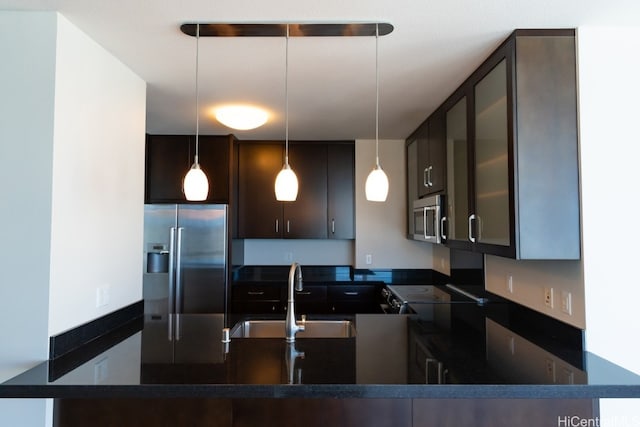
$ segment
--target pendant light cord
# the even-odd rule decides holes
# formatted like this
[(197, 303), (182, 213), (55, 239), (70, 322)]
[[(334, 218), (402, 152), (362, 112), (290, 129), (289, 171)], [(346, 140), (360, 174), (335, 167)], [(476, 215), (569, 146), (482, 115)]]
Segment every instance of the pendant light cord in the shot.
[(289, 33), (289, 24), (287, 24), (286, 29), (286, 39), (285, 62), (285, 165), (288, 166), (288, 151), (289, 131), (289, 127), (288, 123), (289, 119), (289, 107), (288, 84), (288, 73)]
[(375, 124), (376, 128), (375, 130), (376, 146), (376, 168), (380, 168), (379, 161), (378, 143), (379, 137), (379, 74), (378, 67), (379, 69), (378, 62), (378, 44), (379, 30), (377, 22), (376, 25), (376, 48), (375, 57), (376, 79), (376, 120)]
[(198, 165), (199, 159), (199, 89), (198, 85), (199, 81), (198, 75), (199, 69), (199, 47), (200, 29), (200, 25), (198, 22), (196, 32), (196, 63), (195, 78), (196, 100), (196, 136), (195, 159), (194, 163)]

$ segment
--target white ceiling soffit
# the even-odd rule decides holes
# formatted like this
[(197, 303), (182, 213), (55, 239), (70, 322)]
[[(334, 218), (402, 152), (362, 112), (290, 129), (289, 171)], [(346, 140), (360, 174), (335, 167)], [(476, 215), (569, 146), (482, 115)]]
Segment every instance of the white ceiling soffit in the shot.
[[(385, 139), (404, 139), (457, 87), (510, 32), (517, 28), (573, 28), (586, 25), (640, 26), (640, 3), (636, 0), (378, 0), (273, 1), (237, 0), (220, 1), (202, 0), (0, 0), (0, 10), (54, 10), (59, 12), (147, 81), (147, 132), (154, 134), (194, 133), (195, 127), (195, 39), (182, 33), (179, 26), (185, 22), (250, 23), (293, 22), (320, 23), (351, 22), (385, 22), (393, 25), (393, 32), (379, 39), (380, 103), (380, 138)], [(296, 37), (290, 39), (289, 50), (290, 139), (340, 139), (373, 138), (375, 133), (375, 37)], [(241, 139), (284, 139), (284, 69), (285, 39), (278, 37), (211, 37), (200, 39), (200, 103), (202, 110), (200, 125), (201, 134), (235, 134)], [(248, 103), (266, 108), (272, 116), (266, 125), (250, 131), (233, 131), (206, 114), (206, 109), (226, 103)]]

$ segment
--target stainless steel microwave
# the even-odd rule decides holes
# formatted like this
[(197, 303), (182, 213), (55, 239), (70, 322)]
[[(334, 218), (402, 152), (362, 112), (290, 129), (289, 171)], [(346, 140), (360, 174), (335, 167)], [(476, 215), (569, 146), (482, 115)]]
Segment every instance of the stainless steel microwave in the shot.
[(413, 239), (433, 243), (442, 243), (441, 224), (443, 204), (443, 195), (436, 195), (418, 199), (413, 202)]

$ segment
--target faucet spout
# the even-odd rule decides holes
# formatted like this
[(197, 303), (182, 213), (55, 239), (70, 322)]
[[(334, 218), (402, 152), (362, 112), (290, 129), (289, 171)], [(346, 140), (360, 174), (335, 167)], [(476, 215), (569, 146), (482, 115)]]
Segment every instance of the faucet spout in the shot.
[(296, 261), (291, 266), (288, 279), (288, 290), (287, 311), (285, 325), (285, 336), (287, 342), (295, 342), (296, 333), (305, 330), (305, 322), (304, 317), (300, 324), (297, 323), (295, 319), (295, 303), (294, 299), (295, 295), (295, 290), (301, 291), (303, 287), (301, 267)]

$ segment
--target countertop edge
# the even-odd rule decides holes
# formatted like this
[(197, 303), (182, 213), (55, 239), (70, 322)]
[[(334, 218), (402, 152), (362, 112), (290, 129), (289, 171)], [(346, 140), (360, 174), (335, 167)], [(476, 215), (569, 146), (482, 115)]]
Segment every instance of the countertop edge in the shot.
[(175, 385), (160, 384), (154, 385), (49, 385), (42, 386), (26, 385), (0, 385), (0, 398), (230, 398), (234, 399), (253, 398), (298, 398), (375, 399), (380, 398), (393, 399), (554, 399), (640, 398), (640, 385), (471, 385), (467, 384), (453, 385), (342, 385), (338, 384), (316, 385), (221, 385), (213, 384), (191, 385)]

